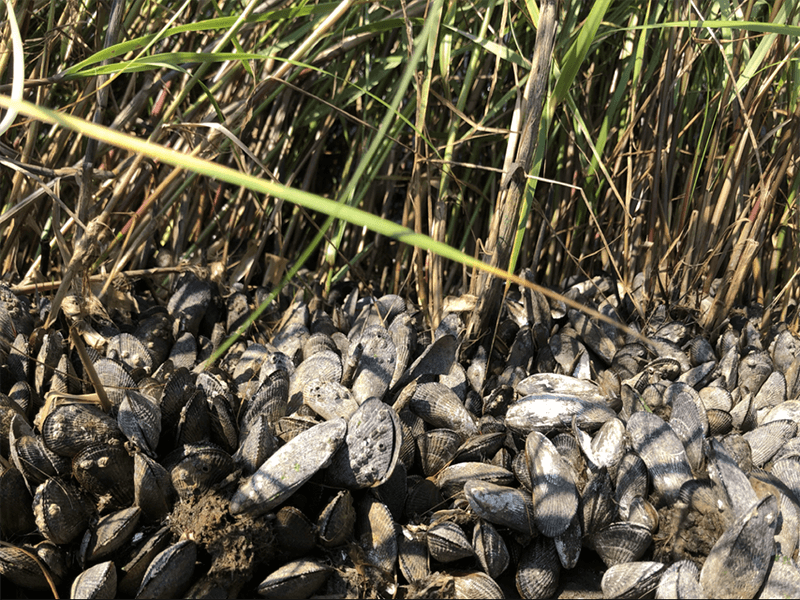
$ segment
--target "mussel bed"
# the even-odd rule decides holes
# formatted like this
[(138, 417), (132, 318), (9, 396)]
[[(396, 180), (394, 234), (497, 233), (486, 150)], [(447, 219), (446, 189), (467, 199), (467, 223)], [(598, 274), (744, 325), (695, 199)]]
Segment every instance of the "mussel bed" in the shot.
[(646, 299), (640, 286), (632, 293), (607, 276), (564, 283), (562, 294), (629, 327), (623, 331), (525, 288), (510, 291), (504, 302), (495, 334), (476, 341), (465, 337), (466, 297), (431, 332), (421, 311), (397, 295), (366, 295), (353, 286), (337, 289), (325, 301), (304, 291), (280, 296), (213, 365), (208, 359), (263, 298), (262, 290), (224, 289), (201, 271), (187, 271), (173, 281), (168, 298), (155, 298), (151, 286), (133, 284), (105, 309), (89, 294), (67, 296), (55, 325), (45, 330), (50, 298), (18, 295), (0, 284), (0, 574), (4, 597), (37, 597), (51, 589), (72, 597), (460, 597), (800, 597), (799, 540), (800, 532), (800, 338), (783, 322), (765, 322), (761, 306), (738, 307), (713, 335), (700, 328), (701, 314)]

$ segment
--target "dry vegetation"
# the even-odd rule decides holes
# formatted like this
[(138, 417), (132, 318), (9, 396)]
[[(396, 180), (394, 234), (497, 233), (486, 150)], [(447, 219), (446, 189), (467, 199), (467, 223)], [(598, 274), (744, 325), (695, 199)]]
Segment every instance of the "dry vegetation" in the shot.
[[(219, 273), (221, 283), (274, 286), (290, 267), (305, 267), (326, 291), (343, 278), (409, 296), (430, 308), (434, 322), (445, 296), (468, 292), (473, 273), (463, 266), (400, 242), (394, 232), (329, 218), (294, 203), (296, 189), (356, 207), (481, 258), (498, 195), (507, 187), (525, 116), (523, 97), (536, 38), (539, 9), (533, 2), (398, 2), (266, 3), (121, 1), (19, 0), (15, 10), (24, 43), (25, 100), (283, 185), (272, 195), (202, 175), (48, 122), (21, 116), (2, 137), (0, 260), (4, 281), (21, 289), (54, 290), (77, 274), (105, 280), (111, 275), (193, 264), (226, 265)], [(556, 287), (571, 274), (615, 273), (629, 286), (642, 271), (648, 292), (693, 311), (710, 291), (718, 301), (703, 319), (714, 326), (734, 302), (756, 300), (770, 307), (773, 316), (797, 320), (797, 195), (800, 182), (800, 62), (800, 7), (792, 2), (560, 2), (551, 69), (535, 156), (522, 169), (528, 176), (519, 212), (503, 216), (521, 224), (510, 271), (531, 267), (539, 284)], [(13, 57), (6, 14), (0, 62), (4, 95), (11, 91)]]

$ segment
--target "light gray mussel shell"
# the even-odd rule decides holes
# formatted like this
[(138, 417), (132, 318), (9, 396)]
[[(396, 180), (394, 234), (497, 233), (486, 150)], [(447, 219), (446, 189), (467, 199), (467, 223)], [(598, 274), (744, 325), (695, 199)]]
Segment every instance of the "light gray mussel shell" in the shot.
[(664, 564), (659, 562), (644, 561), (619, 564), (608, 568), (601, 581), (601, 587), (604, 598), (642, 598), (653, 592), (657, 587), (661, 576), (665, 568)]
[(747, 476), (739, 466), (729, 452), (725, 444), (716, 439), (711, 439), (707, 447), (708, 461), (707, 467), (709, 476), (723, 491), (726, 499), (736, 517), (743, 516), (749, 512), (757, 497)]
[(123, 366), (116, 362), (106, 359), (100, 359), (93, 365), (100, 381), (104, 388), (109, 400), (114, 408), (118, 409), (123, 402), (126, 391), (130, 389), (136, 389), (136, 383)]
[(599, 469), (604, 467), (615, 468), (624, 455), (625, 447), (625, 425), (616, 417), (605, 422), (592, 438), (577, 427), (573, 427), (573, 432), (582, 450), (591, 463), (594, 469)]
[(598, 403), (606, 403), (606, 397), (594, 382), (556, 373), (537, 373), (525, 378), (516, 385), (516, 392), (523, 397), (538, 394), (563, 394), (581, 398), (586, 401)]
[(326, 480), (332, 485), (339, 487), (361, 488), (379, 486), (390, 479), (398, 462), (402, 440), (402, 430), (399, 418), (393, 408), (377, 398), (371, 398), (363, 403), (349, 419), (345, 441), (332, 458), (330, 466), (326, 472)]
[(454, 598), (461, 600), (480, 600), (486, 598), (493, 598), (500, 599), (505, 598), (502, 590), (492, 577), (482, 572), (453, 573), (454, 593)]
[(690, 464), (696, 470), (700, 471), (703, 461), (703, 440), (707, 436), (709, 428), (707, 415), (699, 396), (695, 390), (686, 384), (682, 383), (673, 383), (666, 388), (664, 395), (666, 401), (672, 408), (669, 424), (683, 444)]
[(96, 598), (100, 599), (116, 597), (117, 589), (117, 574), (115, 564), (111, 561), (106, 561), (95, 565), (85, 570), (75, 578), (70, 591), (70, 597), (74, 599), (92, 599)]
[(681, 560), (673, 564), (664, 571), (660, 579), (655, 595), (656, 599), (661, 599), (665, 600), (670, 599), (703, 599), (707, 598), (704, 591), (698, 582), (699, 574), (698, 567), (692, 562), (688, 560)]
[(669, 425), (654, 413), (641, 411), (634, 413), (628, 421), (627, 428), (634, 449), (647, 466), (654, 492), (660, 505), (672, 505), (677, 501), (681, 485), (692, 478), (692, 471), (683, 444)]
[(564, 533), (577, 513), (579, 498), (571, 466), (559, 453), (550, 440), (537, 431), (533, 431), (527, 436), (525, 449), (527, 463), (531, 473), (534, 507), (534, 521), (538, 530), (545, 535), (552, 538)]
[(317, 530), (321, 545), (327, 547), (335, 547), (343, 544), (352, 537), (356, 516), (352, 496), (349, 490), (342, 490), (324, 508), (318, 520)]
[(775, 455), (784, 445), (787, 441), (795, 436), (797, 427), (794, 422), (787, 420), (775, 420), (763, 425), (743, 434), (744, 439), (747, 441), (751, 448), (752, 454), (752, 462), (754, 466), (761, 467)]
[(289, 394), (289, 373), (284, 369), (276, 369), (265, 377), (260, 383), (251, 397), (247, 397), (240, 420), (240, 439), (248, 434), (251, 427), (261, 417), (265, 418), (270, 428), (274, 429), (276, 423), (287, 414)]
[(483, 570), (493, 579), (499, 576), (509, 566), (510, 556), (506, 543), (495, 527), (488, 521), (481, 519), (474, 525), (472, 542), (473, 549)]
[(700, 574), (700, 583), (708, 596), (714, 598), (752, 598), (765, 580), (769, 566), (774, 556), (774, 537), (779, 512), (777, 499), (771, 494), (759, 500), (733, 522), (717, 541), (707, 557)]
[(534, 515), (534, 505), (530, 494), (519, 489), (494, 484), (489, 482), (477, 480), (469, 480), (464, 486), (464, 491), (472, 509), (482, 519), (500, 526), (505, 526), (524, 534), (531, 535), (535, 534)]
[(183, 540), (170, 546), (155, 556), (146, 571), (135, 598), (160, 598), (169, 599), (181, 597), (183, 593), (188, 587), (192, 580), (197, 552), (196, 544), (190, 540)]
[(411, 409), (433, 427), (448, 428), (454, 430), (467, 439), (480, 433), (472, 416), (458, 397), (452, 390), (442, 383), (434, 383), (425, 383), (417, 386), (410, 401)]
[(432, 558), (443, 563), (451, 562), (468, 557), (473, 556), (474, 552), (472, 545), (459, 525), (450, 521), (444, 521), (435, 524), (428, 529), (427, 534), (427, 543), (429, 552)]
[(486, 463), (466, 462), (449, 465), (441, 470), (434, 480), (445, 500), (451, 498), (463, 490), (466, 483), (470, 480), (477, 480), (502, 485), (510, 485), (514, 480), (514, 474), (501, 467)]
[(348, 389), (337, 382), (313, 379), (308, 381), (303, 389), (303, 403), (324, 419), (329, 420), (341, 417), (348, 419), (358, 410), (359, 404)]
[(579, 428), (586, 430), (595, 430), (608, 420), (616, 417), (616, 413), (605, 405), (599, 403), (588, 401), (576, 396), (563, 394), (537, 394), (524, 397), (511, 405), (506, 414), (506, 425), (513, 430), (526, 435), (532, 431), (548, 432), (555, 429), (568, 430), (572, 425), (574, 417)]
[(303, 402), (303, 391), (307, 383), (313, 380), (340, 382), (343, 372), (342, 361), (338, 354), (330, 350), (323, 350), (307, 358), (299, 364), (290, 378), (288, 407), (287, 414), (294, 412)]
[(516, 578), (517, 589), (522, 597), (533, 599), (552, 597), (557, 589), (561, 566), (552, 538), (540, 536), (533, 539), (529, 545), (524, 549), (518, 563)]
[(382, 399), (388, 388), (394, 373), (396, 357), (396, 347), (389, 330), (382, 326), (372, 326), (365, 329), (362, 334), (359, 342), (364, 346), (351, 388), (356, 401), (360, 404), (369, 398), (374, 397)]
[(393, 572), (394, 565), (397, 561), (398, 549), (395, 525), (391, 513), (386, 505), (367, 495), (358, 505), (356, 529), (358, 542), (362, 549), (368, 562), (388, 574)]
[(346, 421), (342, 418), (321, 423), (299, 434), (275, 453), (250, 477), (242, 484), (232, 498), (230, 510), (233, 515), (249, 512), (255, 516), (268, 512), (283, 502), (318, 471), (326, 465), (344, 440), (347, 428)]
[(307, 598), (316, 592), (325, 582), (333, 570), (333, 568), (317, 560), (297, 559), (286, 564), (271, 574), (258, 586), (257, 591), (260, 595), (266, 598)]
[(89, 514), (88, 508), (78, 489), (74, 484), (55, 478), (51, 478), (37, 488), (34, 498), (33, 507), (36, 524), (43, 536), (56, 544), (68, 544), (84, 531), (88, 522)]

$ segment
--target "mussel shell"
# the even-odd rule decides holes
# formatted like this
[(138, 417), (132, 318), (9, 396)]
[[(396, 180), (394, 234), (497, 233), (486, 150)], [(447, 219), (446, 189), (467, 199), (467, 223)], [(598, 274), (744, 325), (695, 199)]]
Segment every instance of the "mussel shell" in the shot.
[(141, 584), (136, 594), (136, 598), (163, 598), (167, 599), (180, 597), (190, 584), (194, 573), (197, 550), (196, 544), (190, 540), (182, 540), (170, 546), (155, 556), (145, 573)]
[(474, 552), (472, 545), (463, 530), (455, 523), (448, 521), (444, 521), (435, 524), (430, 527), (427, 532), (427, 543), (429, 552), (431, 557), (436, 560), (443, 563), (451, 562), (468, 557), (473, 556)]
[(662, 574), (655, 595), (656, 599), (689, 599), (694, 598), (699, 599), (707, 597), (698, 580), (699, 576), (699, 569), (694, 563), (688, 560), (681, 560), (669, 566)]
[(319, 424), (298, 435), (272, 455), (260, 468), (241, 485), (231, 500), (231, 513), (235, 515), (246, 512), (256, 515), (265, 513), (282, 503), (329, 461), (344, 440), (347, 427), (346, 421), (342, 418)]
[(525, 435), (533, 431), (546, 432), (556, 429), (567, 430), (572, 426), (573, 418), (581, 429), (594, 430), (610, 419), (616, 418), (616, 413), (602, 403), (587, 401), (577, 396), (561, 394), (535, 394), (522, 398), (510, 406), (506, 414), (506, 425), (513, 430)]
[(315, 527), (302, 511), (294, 506), (284, 506), (276, 513), (275, 526), (275, 537), (277, 545), (286, 556), (303, 556), (311, 552), (315, 545), (316, 539)]
[(444, 384), (436, 382), (417, 385), (410, 402), (412, 410), (433, 427), (448, 428), (458, 432), (465, 440), (479, 433), (474, 419), (454, 392)]
[(80, 492), (74, 484), (55, 478), (51, 478), (37, 488), (34, 498), (33, 507), (36, 524), (43, 536), (56, 544), (68, 544), (83, 532), (88, 522), (90, 511)]
[(35, 590), (48, 589), (48, 583), (43, 574), (40, 563), (30, 556), (36, 554), (35, 550), (28, 548), (21, 548), (10, 546), (1, 546), (0, 551), (0, 575), (17, 585)]
[(650, 529), (642, 525), (628, 522), (615, 522), (594, 534), (592, 538), (592, 545), (605, 564), (609, 567), (619, 564), (638, 561), (644, 554), (653, 541)]
[(321, 545), (328, 547), (334, 547), (343, 544), (352, 536), (356, 516), (351, 493), (347, 490), (342, 490), (326, 505), (319, 517), (317, 529)]
[(431, 574), (428, 562), (428, 555), (427, 544), (423, 534), (412, 531), (405, 527), (401, 527), (400, 532), (397, 537), (398, 541), (398, 565), (401, 573), (409, 583), (413, 583), (422, 581), (428, 578)]
[(353, 396), (360, 405), (369, 398), (374, 397), (382, 399), (388, 388), (393, 376), (395, 366), (396, 348), (390, 332), (384, 326), (373, 326), (365, 329), (361, 335), (360, 342), (363, 346), (363, 352), (354, 376), (352, 387)]
[(182, 499), (187, 500), (200, 495), (234, 471), (234, 463), (232, 457), (222, 449), (210, 443), (186, 444), (166, 457), (164, 461), (164, 467), (169, 471), (173, 487)]
[(313, 594), (323, 585), (333, 570), (333, 568), (317, 560), (301, 558), (287, 563), (269, 575), (257, 588), (258, 594), (266, 598), (306, 598)]
[(134, 500), (135, 495), (134, 482), (134, 460), (122, 447), (94, 444), (84, 448), (73, 458), (72, 471), (73, 476), (81, 485), (83, 489), (100, 498), (108, 497), (103, 503), (108, 502), (117, 507), (129, 506)]
[(391, 513), (386, 505), (368, 496), (358, 504), (356, 528), (357, 539), (365, 554), (367, 561), (387, 573), (391, 573), (394, 565), (397, 560), (398, 549), (395, 525)]
[(752, 598), (764, 582), (770, 564), (774, 557), (774, 536), (778, 518), (778, 501), (771, 493), (755, 503), (747, 510), (738, 516), (712, 547), (700, 573), (700, 583), (705, 591), (713, 597), (724, 598)]
[(0, 531), (5, 539), (9, 539), (19, 534), (29, 532), (35, 528), (35, 522), (32, 507), (32, 496), (26, 485), (25, 481), (18, 469), (11, 467), (0, 474)]
[(88, 542), (82, 550), (85, 554), (86, 561), (95, 562), (111, 555), (121, 548), (129, 543), (138, 525), (142, 510), (135, 506), (106, 515), (99, 520), (94, 532), (88, 532)]
[(631, 562), (614, 565), (607, 570), (603, 576), (601, 583), (604, 598), (640, 598), (645, 597), (656, 589), (665, 567), (664, 563), (648, 561)]
[(70, 403), (57, 406), (46, 418), (42, 426), (42, 437), (45, 444), (55, 453), (72, 458), (84, 448), (93, 444), (114, 445), (119, 446), (123, 445), (124, 437), (116, 421), (95, 407), (79, 404)]
[(519, 489), (498, 485), (486, 481), (468, 480), (464, 486), (464, 491), (472, 509), (479, 517), (494, 524), (508, 527), (523, 534), (532, 535), (536, 532), (534, 522), (534, 504), (530, 495)]
[(554, 542), (551, 538), (540, 536), (533, 540), (525, 549), (520, 557), (517, 569), (516, 580), (517, 590), (523, 598), (548, 598), (553, 596), (557, 588), (561, 565), (556, 551)]
[(491, 576), (481, 572), (453, 572), (454, 598), (461, 600), (492, 598), (501, 599), (505, 597), (501, 588)]
[(112, 561), (106, 561), (95, 565), (85, 570), (76, 577), (72, 584), (70, 591), (70, 597), (73, 598), (99, 599), (116, 597), (117, 587), (117, 573), (115, 565)]
[(134, 502), (136, 506), (140, 507), (146, 518), (152, 521), (158, 521), (166, 516), (170, 511), (173, 504), (175, 493), (172, 483), (170, 474), (160, 463), (141, 453), (137, 453), (134, 457)]
[(571, 466), (558, 452), (550, 440), (537, 431), (533, 431), (527, 436), (525, 449), (526, 459), (531, 475), (534, 506), (534, 521), (539, 531), (549, 537), (555, 537), (564, 533), (577, 513), (579, 498)]
[(629, 420), (626, 428), (632, 441), (634, 449), (646, 464), (659, 503), (670, 505), (676, 501), (682, 484), (692, 478), (692, 471), (683, 444), (670, 426), (654, 413), (648, 412), (635, 412)]
[(505, 469), (487, 463), (465, 462), (450, 465), (440, 471), (434, 480), (444, 498), (451, 498), (461, 491), (469, 480), (477, 480), (502, 485), (510, 485), (514, 480), (514, 475)]
[(488, 521), (481, 519), (474, 525), (472, 543), (474, 552), (483, 570), (493, 579), (497, 578), (509, 566), (510, 556), (506, 543), (495, 527)]
[(462, 443), (462, 436), (452, 429), (440, 428), (428, 431), (416, 437), (416, 441), (419, 451), (423, 472), (427, 476), (434, 476), (452, 461)]

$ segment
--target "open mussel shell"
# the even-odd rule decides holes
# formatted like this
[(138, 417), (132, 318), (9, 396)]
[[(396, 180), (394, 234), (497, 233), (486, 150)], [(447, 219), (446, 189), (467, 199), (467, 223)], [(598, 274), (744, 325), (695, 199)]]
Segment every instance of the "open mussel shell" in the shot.
[(348, 489), (338, 493), (326, 506), (320, 515), (317, 526), (317, 531), (322, 546), (333, 547), (341, 545), (352, 537), (356, 516), (352, 496)]
[(397, 560), (398, 550), (396, 527), (392, 516), (387, 506), (367, 495), (357, 506), (356, 536), (368, 562), (386, 573), (391, 573)]
[(288, 563), (272, 573), (257, 587), (258, 594), (266, 598), (307, 598), (316, 592), (326, 581), (333, 569), (329, 566), (317, 560), (298, 559)]
[(283, 502), (328, 462), (344, 440), (347, 428), (346, 421), (342, 418), (318, 424), (299, 434), (275, 453), (251, 476), (241, 485), (231, 500), (231, 513), (235, 515), (246, 512), (256, 515), (268, 512)]

